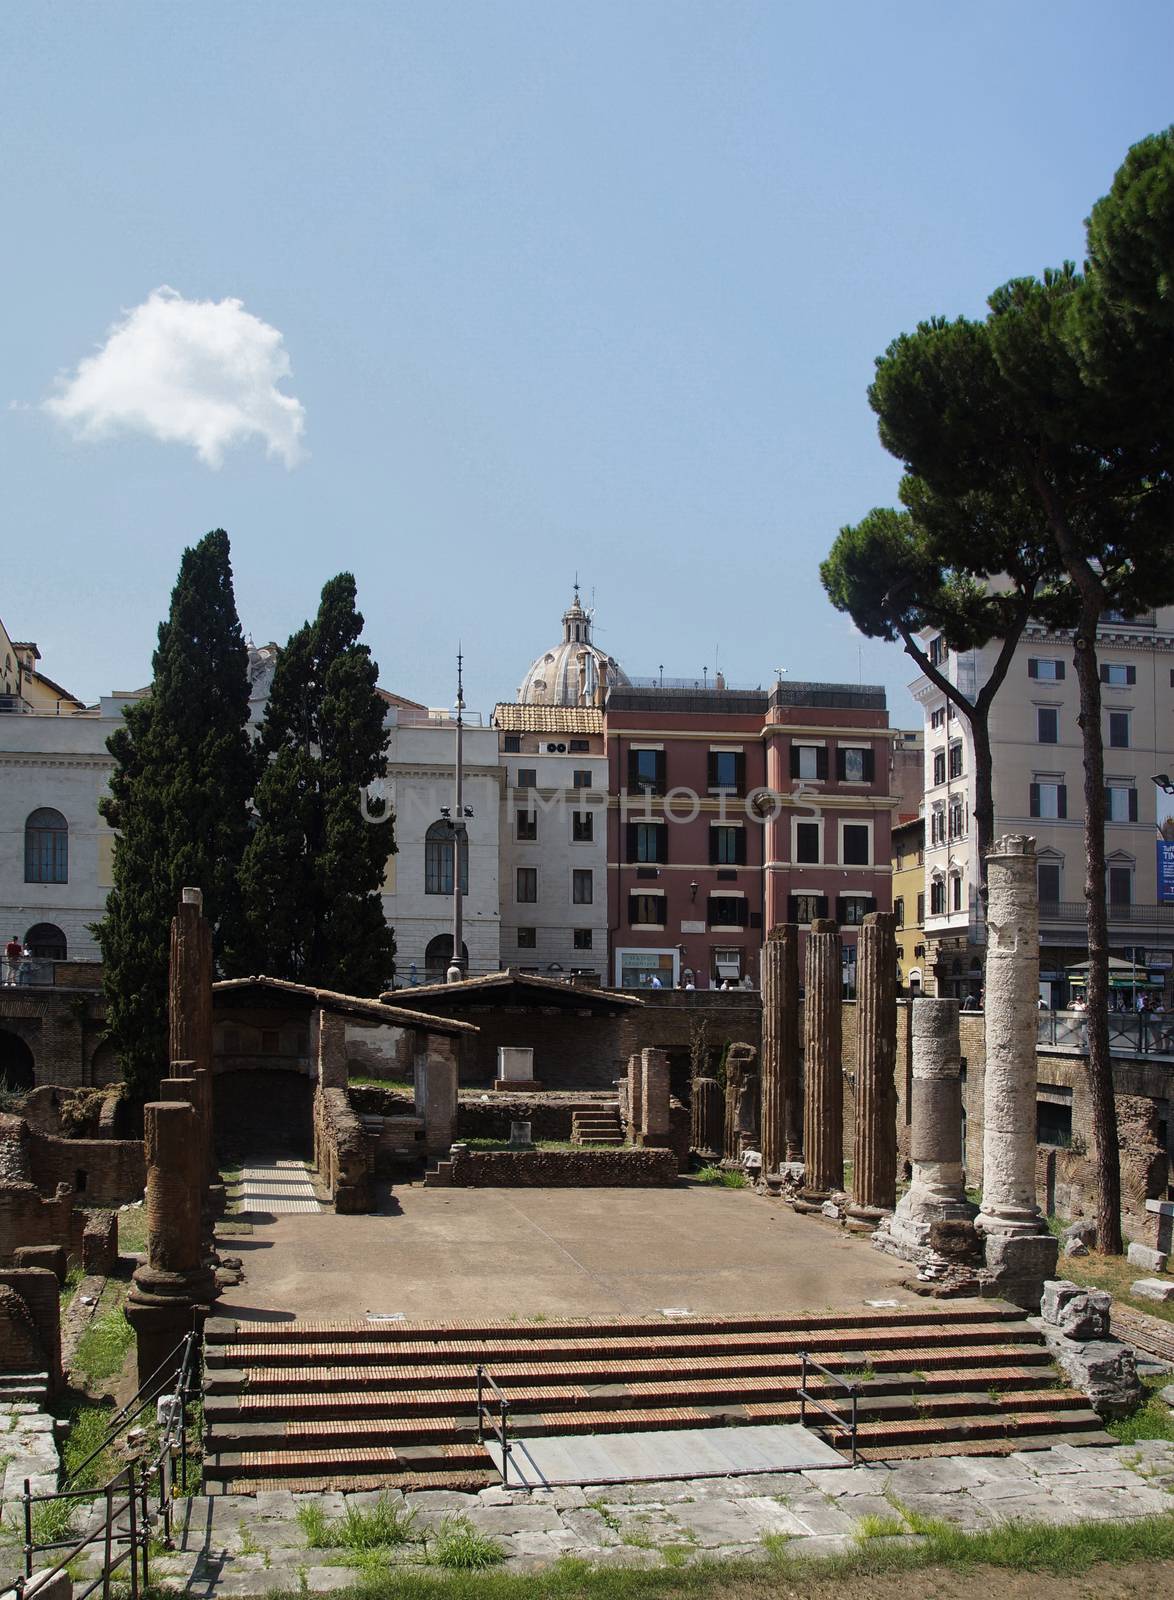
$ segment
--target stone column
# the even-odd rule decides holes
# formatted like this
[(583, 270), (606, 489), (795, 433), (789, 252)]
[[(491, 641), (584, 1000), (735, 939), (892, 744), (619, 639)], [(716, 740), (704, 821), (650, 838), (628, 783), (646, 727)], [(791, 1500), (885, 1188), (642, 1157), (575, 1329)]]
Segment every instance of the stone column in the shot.
[(451, 1036), (429, 1033), (426, 1037), (426, 1052), (416, 1058), (423, 1068), (416, 1076), (419, 1085), (417, 1109), (424, 1119), (426, 1152), (430, 1155), (446, 1156), (457, 1134), (458, 1114), (458, 1040)]
[(940, 1222), (969, 1222), (977, 1209), (966, 1200), (962, 1155), (962, 1112), (958, 1002), (952, 999), (918, 998), (911, 1006), (912, 1070), (911, 1185), (877, 1235), (877, 1246), (906, 1259), (921, 1262), (929, 1252), (931, 1227)]
[(144, 1108), (148, 1261), (136, 1269), (126, 1304), (126, 1315), (136, 1334), (139, 1384), (144, 1384), (165, 1360), (187, 1332), (201, 1323), (217, 1291), (212, 1273), (202, 1259), (200, 1184), (201, 1151), (197, 1136), (195, 1107), (187, 1102), (149, 1102)]
[(792, 923), (772, 928), (761, 953), (762, 1035), (761, 1078), (761, 1142), (764, 1174), (777, 1172), (784, 1162), (795, 1162), (802, 1158), (801, 1056), (799, 1034), (798, 928)]
[(670, 1085), (669, 1062), (667, 1052), (661, 1049), (645, 1048), (640, 1055), (641, 1098), (640, 1143), (645, 1146), (655, 1147), (667, 1145), (670, 1131)]
[(628, 1057), (627, 1084), (627, 1110), (628, 1118), (626, 1133), (630, 1142), (636, 1143), (643, 1126), (643, 1089), (642, 1060), (639, 1053), (634, 1053)]
[(897, 1011), (896, 1006), (897, 957), (894, 916), (890, 913), (873, 913), (865, 916), (857, 944), (857, 1061), (855, 1095), (855, 1125), (852, 1202), (848, 1213), (862, 1221), (875, 1223), (896, 1205), (897, 1132), (896, 1127), (897, 1102), (895, 1076)]
[(1037, 868), (1034, 837), (1007, 834), (996, 841), (988, 855), (988, 944), (986, 961), (983, 1192), (977, 1227), (983, 1237), (988, 1289), (1030, 1310), (1039, 1307), (1044, 1280), (1055, 1276), (1059, 1242), (1049, 1234), (1036, 1200), (1036, 1119), (1039, 952)]
[(720, 1088), (715, 1078), (702, 1077), (693, 1079), (691, 1117), (691, 1149), (700, 1157), (707, 1161), (719, 1160), (722, 1154), (723, 1111)]
[(170, 943), (168, 1025), (169, 1029), (169, 1061), (190, 1061), (197, 1068), (212, 1070), (212, 931), (202, 912), (202, 890), (185, 886), (177, 912), (171, 923)]
[(805, 1026), (804, 1173), (803, 1201), (818, 1205), (843, 1187), (842, 970), (841, 942), (837, 924), (827, 919), (813, 920), (807, 937), (805, 971)]

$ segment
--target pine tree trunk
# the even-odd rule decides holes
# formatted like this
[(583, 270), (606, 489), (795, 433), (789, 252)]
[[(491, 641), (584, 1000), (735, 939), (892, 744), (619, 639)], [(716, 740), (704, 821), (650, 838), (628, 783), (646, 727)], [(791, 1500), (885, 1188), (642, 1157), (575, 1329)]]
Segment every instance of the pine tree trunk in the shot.
[(987, 895), (987, 856), (994, 838), (993, 765), (989, 728), (989, 708), (981, 708), (972, 716), (971, 721), (975, 766), (975, 792), (974, 819), (979, 870), (979, 891), (983, 920), (985, 924)]
[(1075, 664), (1079, 688), (1080, 717), (1084, 749), (1084, 783), (1088, 965), (1086, 1004), (1088, 1063), (1094, 1142), (1094, 1162), (1098, 1200), (1097, 1247), (1106, 1254), (1122, 1253), (1119, 1145), (1108, 1024), (1108, 967), (1109, 949), (1106, 887), (1104, 768), (1100, 686), (1096, 644), (1100, 606), (1095, 596), (1085, 595), (1075, 641)]

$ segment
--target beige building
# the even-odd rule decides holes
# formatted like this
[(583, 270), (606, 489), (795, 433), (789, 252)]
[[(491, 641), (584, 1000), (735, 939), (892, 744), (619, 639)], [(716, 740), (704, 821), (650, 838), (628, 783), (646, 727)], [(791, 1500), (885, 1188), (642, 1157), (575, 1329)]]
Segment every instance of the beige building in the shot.
[[(1028, 626), (991, 713), (995, 835), (1012, 830), (1036, 836), (1041, 906), (1041, 984), (1045, 1000), (1062, 1005), (1070, 998), (1072, 969), (1088, 957), (1085, 933), (1082, 747), (1071, 635), (1033, 622)], [(1098, 646), (1102, 685), (1105, 776), (1107, 880), (1111, 954), (1130, 966), (1119, 987), (1168, 985), (1174, 953), (1174, 903), (1159, 902), (1156, 847), (1161, 793), (1153, 779), (1174, 768), (1174, 606), (1131, 619), (1111, 615), (1101, 625)], [(926, 989), (961, 998), (980, 991), (984, 937), (978, 898), (979, 870), (973, 825), (974, 763), (969, 727), (924, 674), (909, 687), (924, 710), (926, 942), (933, 983), (927, 974)], [(995, 661), (997, 644), (959, 655), (927, 635), (931, 656), (968, 697), (976, 694)]]
[(918, 816), (900, 818), (892, 827), (892, 889), (898, 951), (898, 980), (901, 994), (915, 997), (924, 991), (926, 970), (924, 836), (924, 818)]

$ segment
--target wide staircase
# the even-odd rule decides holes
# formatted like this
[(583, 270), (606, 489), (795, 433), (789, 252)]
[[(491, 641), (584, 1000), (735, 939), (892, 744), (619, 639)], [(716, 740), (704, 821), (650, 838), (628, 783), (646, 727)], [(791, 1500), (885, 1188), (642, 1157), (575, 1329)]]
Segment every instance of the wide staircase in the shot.
[(582, 1146), (621, 1146), (624, 1142), (624, 1134), (619, 1115), (618, 1102), (606, 1102), (591, 1108), (572, 1112), (571, 1144)]
[[(865, 1460), (948, 1453), (1000, 1453), (1055, 1443), (1109, 1443), (1084, 1396), (1063, 1386), (1039, 1333), (1018, 1309), (999, 1302), (972, 1301), (950, 1305), (798, 1315), (784, 1318), (464, 1323), (238, 1324), (215, 1318), (206, 1327), (206, 1478), (211, 1491), (242, 1492), (271, 1488), (478, 1488), (499, 1480), (476, 1436), (475, 1367), (480, 1362), (510, 1399), (510, 1436), (593, 1434), (798, 1421), (802, 1352), (861, 1388), (858, 1443)], [(845, 1394), (837, 1384), (809, 1377), (809, 1388), (843, 1411)], [(808, 1410), (809, 1427), (822, 1420)]]

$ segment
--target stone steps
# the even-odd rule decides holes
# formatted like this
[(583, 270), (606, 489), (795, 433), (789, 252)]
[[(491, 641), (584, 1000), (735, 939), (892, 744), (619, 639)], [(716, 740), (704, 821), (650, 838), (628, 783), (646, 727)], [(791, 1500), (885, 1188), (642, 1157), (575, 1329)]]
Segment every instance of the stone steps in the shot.
[(571, 1143), (579, 1146), (594, 1145), (623, 1146), (625, 1140), (617, 1103), (605, 1108), (594, 1108), (584, 1111), (576, 1110), (572, 1115)]
[[(1057, 1436), (1105, 1439), (1083, 1397), (1059, 1385), (1041, 1336), (1015, 1307), (971, 1300), (963, 1305), (823, 1312), (784, 1318), (573, 1320), (560, 1323), (236, 1324), (213, 1318), (206, 1327), (207, 1476), (210, 1486), (236, 1491), (276, 1483), (311, 1487), (480, 1486), (496, 1479), (476, 1438), (474, 1364), (483, 1362), (511, 1401), (510, 1431), (519, 1436), (636, 1431), (798, 1420), (801, 1351), (860, 1383), (860, 1447), (869, 1456), (951, 1449), (1012, 1450)], [(847, 1398), (839, 1386), (813, 1376), (810, 1384), (839, 1408)]]

